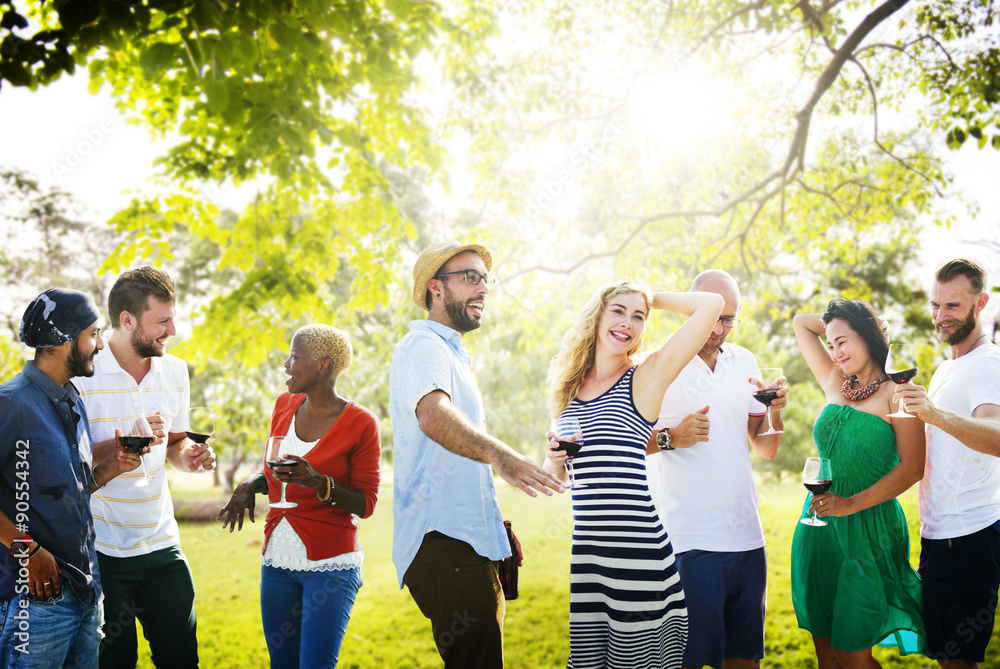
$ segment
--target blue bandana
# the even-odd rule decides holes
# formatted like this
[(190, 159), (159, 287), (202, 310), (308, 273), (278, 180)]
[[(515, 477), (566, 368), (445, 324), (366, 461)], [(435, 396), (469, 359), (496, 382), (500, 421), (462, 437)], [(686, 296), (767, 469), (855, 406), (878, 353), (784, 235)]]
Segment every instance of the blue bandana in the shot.
[(37, 296), (29, 305), (22, 318), (19, 334), (20, 341), (32, 348), (45, 348), (63, 345), (71, 341), (100, 318), (100, 313), (92, 297), (88, 294), (77, 290), (61, 288), (52, 288)]

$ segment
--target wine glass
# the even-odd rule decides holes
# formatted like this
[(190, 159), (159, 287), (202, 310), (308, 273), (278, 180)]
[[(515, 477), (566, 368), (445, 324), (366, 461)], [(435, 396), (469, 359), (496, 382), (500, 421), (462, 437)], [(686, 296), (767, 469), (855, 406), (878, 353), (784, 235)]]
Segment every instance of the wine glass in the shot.
[(771, 414), (771, 403), (777, 398), (777, 394), (780, 387), (777, 382), (782, 376), (782, 370), (779, 368), (761, 368), (759, 377), (754, 377), (765, 386), (762, 388), (751, 380), (751, 388), (754, 398), (764, 404), (767, 408), (768, 430), (764, 432), (758, 433), (758, 436), (764, 436), (776, 434), (782, 434), (784, 430), (774, 430)]
[[(122, 445), (132, 452), (141, 454), (143, 449), (153, 441), (154, 435), (145, 415), (118, 419), (118, 426), (121, 433), (121, 438)], [(145, 465), (144, 456), (140, 454), (144, 477), (136, 481), (133, 486), (140, 487), (148, 486), (152, 480)]]
[(560, 417), (552, 428), (561, 447), (555, 449), (567, 452), (566, 467), (569, 477), (567, 488), (587, 488), (587, 484), (575, 483), (572, 461), (573, 457), (580, 451), (584, 444), (584, 438), (582, 428), (578, 420), (574, 417)]
[[(284, 444), (285, 436), (269, 436), (266, 443), (264, 463), (268, 467), (273, 471), (274, 467), (293, 467), (298, 465), (297, 461), (280, 457)], [(281, 481), (281, 497), (279, 502), (269, 504), (270, 508), (286, 509), (297, 507), (298, 503), (286, 501), (285, 494), (287, 484)]]
[[(899, 384), (908, 382), (914, 378), (918, 371), (916, 346), (909, 344), (890, 344), (885, 363), (885, 372), (894, 383)], [(914, 417), (914, 415), (906, 412), (904, 403), (901, 399), (897, 411), (886, 417)]]
[[(209, 407), (189, 407), (186, 411), (187, 424), (188, 426), (185, 432), (186, 436), (192, 441), (199, 445), (204, 445), (214, 435), (216, 427), (215, 417), (215, 413), (213, 409)], [(194, 471), (200, 473), (206, 471), (203, 466), (199, 465), (198, 469)]]
[(214, 434), (215, 430), (215, 413), (213, 409), (208, 407), (191, 407), (186, 410), (188, 427), (185, 432), (186, 436), (194, 442), (200, 445), (204, 445)]
[[(830, 460), (820, 457), (811, 457), (806, 460), (802, 476), (803, 483), (807, 490), (813, 494), (821, 494), (829, 491), (833, 484), (832, 467)], [(828, 525), (825, 521), (819, 519), (814, 510), (811, 518), (804, 518), (799, 521), (803, 524), (819, 527)]]

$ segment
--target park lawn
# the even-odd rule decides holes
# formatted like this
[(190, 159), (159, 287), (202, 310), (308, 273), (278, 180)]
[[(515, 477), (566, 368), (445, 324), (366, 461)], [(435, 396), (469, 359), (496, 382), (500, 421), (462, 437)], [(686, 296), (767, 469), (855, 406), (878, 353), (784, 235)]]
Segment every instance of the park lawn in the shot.
[[(500, 501), (506, 517), (512, 520), (524, 546), (525, 562), (520, 575), (521, 598), (508, 603), (505, 633), (506, 667), (527, 669), (564, 667), (568, 653), (569, 560), (571, 525), (569, 495), (532, 499), (500, 481)], [(260, 622), (259, 595), (259, 559), (262, 521), (231, 534), (215, 524), (181, 524), (182, 545), (190, 561), (196, 581), (201, 666), (208, 668), (268, 667), (267, 653)], [(364, 585), (359, 593), (341, 653), (339, 668), (437, 668), (442, 666), (433, 645), (428, 624), (404, 589), (400, 591), (391, 559), (392, 515), (391, 487), (383, 486), (378, 508), (371, 518), (361, 521), (361, 539), (365, 548)], [(802, 669), (816, 666), (809, 634), (797, 628), (790, 596), (790, 544), (805, 492), (799, 484), (759, 484), (761, 512), (768, 544), (769, 573), (765, 668)], [(878, 649), (874, 653), (884, 667), (936, 667), (936, 663), (921, 657), (900, 658), (894, 650)], [(900, 498), (911, 528), (911, 559), (915, 566), (919, 547), (915, 488)], [(1000, 645), (997, 633), (984, 666), (1000, 666)], [(153, 667), (144, 640), (140, 639), (140, 667)]]

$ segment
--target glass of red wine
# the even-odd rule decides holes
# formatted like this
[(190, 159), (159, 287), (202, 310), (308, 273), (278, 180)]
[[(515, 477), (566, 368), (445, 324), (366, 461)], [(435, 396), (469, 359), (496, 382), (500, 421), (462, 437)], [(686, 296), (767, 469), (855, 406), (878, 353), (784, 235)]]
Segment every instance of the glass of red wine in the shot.
[[(831, 460), (820, 457), (811, 457), (806, 460), (802, 476), (803, 483), (807, 490), (814, 495), (828, 492), (832, 486), (833, 481)], [(811, 518), (804, 518), (799, 521), (803, 524), (818, 527), (827, 525), (828, 523), (818, 518), (814, 510)]]
[[(215, 413), (213, 409), (209, 407), (191, 407), (187, 409), (187, 422), (188, 426), (185, 433), (188, 438), (195, 443), (203, 446), (214, 435), (216, 427), (215, 417)], [(196, 472), (202, 472), (206, 471), (200, 464)]]
[[(275, 467), (294, 467), (298, 465), (297, 461), (290, 459), (280, 457), (284, 446), (285, 436), (269, 436), (266, 443), (264, 463), (266, 467), (270, 468), (273, 473)], [(268, 504), (272, 508), (285, 509), (297, 507), (298, 503), (286, 501), (286, 483), (281, 481), (281, 497), (279, 502)]]
[[(894, 383), (899, 384), (911, 381), (918, 372), (916, 347), (911, 344), (890, 344), (885, 364), (885, 372)], [(886, 417), (914, 417), (914, 415), (906, 412), (904, 402), (900, 400), (898, 410)]]
[(783, 430), (774, 430), (771, 414), (771, 404), (776, 398), (781, 386), (778, 381), (782, 376), (782, 370), (778, 368), (761, 368), (759, 377), (751, 381), (751, 387), (754, 398), (766, 406), (768, 425), (768, 431), (758, 433), (758, 436), (764, 436), (783, 433)]
[(582, 428), (578, 420), (574, 417), (560, 417), (556, 422), (553, 429), (560, 446), (556, 450), (567, 452), (566, 467), (569, 477), (567, 488), (587, 488), (586, 484), (575, 482), (572, 461), (573, 457), (580, 451), (584, 444), (584, 438)]
[[(120, 418), (119, 423), (122, 444), (131, 452), (141, 454), (144, 448), (150, 445), (154, 438), (152, 430), (145, 416), (140, 414), (138, 417)], [(144, 456), (140, 455), (144, 476), (133, 484), (137, 487), (144, 487), (149, 485), (152, 480), (145, 465)]]

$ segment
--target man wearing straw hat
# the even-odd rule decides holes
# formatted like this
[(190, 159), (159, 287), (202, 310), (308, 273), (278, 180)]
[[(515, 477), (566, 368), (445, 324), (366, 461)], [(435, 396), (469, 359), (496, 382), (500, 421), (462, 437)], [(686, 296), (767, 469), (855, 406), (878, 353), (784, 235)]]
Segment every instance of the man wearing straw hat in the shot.
[(466, 667), (489, 669), (503, 667), (503, 626), (506, 607), (495, 562), (511, 555), (496, 494), (490, 464), (502, 478), (531, 496), (564, 490), (556, 478), (485, 431), (485, 410), (462, 336), (480, 327), (490, 285), (491, 254), (482, 246), (451, 241), (425, 249), (414, 265), (413, 300), (428, 313), (428, 319), (410, 322), (409, 331), (395, 349), (390, 372), (390, 401), (394, 440), (394, 531), (393, 556), (401, 586), (406, 585), (422, 613), (431, 621), (435, 643), (447, 669)]

